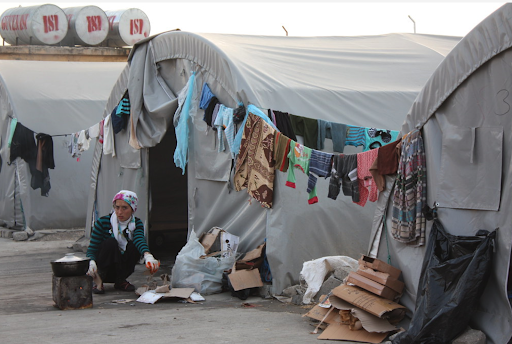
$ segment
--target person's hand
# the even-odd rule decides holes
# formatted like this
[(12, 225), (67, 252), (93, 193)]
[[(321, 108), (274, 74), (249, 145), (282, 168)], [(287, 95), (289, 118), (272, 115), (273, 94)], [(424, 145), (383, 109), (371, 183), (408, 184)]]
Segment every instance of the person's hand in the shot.
[(92, 276), (94, 276), (97, 272), (97, 266), (94, 260), (90, 260), (89, 267), (89, 271), (88, 269), (87, 275)]
[(151, 274), (153, 274), (157, 272), (159, 268), (160, 264), (160, 262), (154, 258), (152, 254), (147, 252), (146, 252), (144, 256), (146, 268), (149, 270)]

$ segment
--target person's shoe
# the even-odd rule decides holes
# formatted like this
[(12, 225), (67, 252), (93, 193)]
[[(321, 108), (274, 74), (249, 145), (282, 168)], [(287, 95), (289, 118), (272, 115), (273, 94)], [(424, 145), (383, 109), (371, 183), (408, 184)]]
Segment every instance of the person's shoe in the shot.
[(135, 291), (135, 287), (130, 283), (127, 281), (122, 281), (124, 282), (116, 283), (114, 284), (114, 288), (118, 290), (125, 291)]
[(104, 286), (103, 286), (100, 288), (97, 287), (97, 285), (93, 285), (92, 290), (93, 293), (96, 294), (105, 294)]

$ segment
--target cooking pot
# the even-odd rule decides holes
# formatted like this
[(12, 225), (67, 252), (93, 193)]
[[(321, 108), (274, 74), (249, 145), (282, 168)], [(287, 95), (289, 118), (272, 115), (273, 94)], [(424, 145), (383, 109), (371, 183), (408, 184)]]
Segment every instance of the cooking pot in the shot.
[(51, 262), (53, 272), (56, 277), (60, 277), (79, 276), (84, 275), (88, 272), (89, 266), (90, 258), (82, 258), (77, 256), (72, 253), (68, 253), (63, 257), (57, 260)]

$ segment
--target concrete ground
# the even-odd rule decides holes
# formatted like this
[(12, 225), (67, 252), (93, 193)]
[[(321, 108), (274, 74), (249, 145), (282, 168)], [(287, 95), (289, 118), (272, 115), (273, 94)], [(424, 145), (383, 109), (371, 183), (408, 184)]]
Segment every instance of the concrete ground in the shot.
[[(316, 335), (309, 333), (314, 329), (308, 318), (302, 317), (310, 307), (283, 303), (275, 299), (265, 299), (255, 295), (243, 301), (226, 293), (205, 296), (206, 301), (194, 304), (163, 300), (153, 304), (146, 304), (134, 301), (138, 297), (135, 293), (115, 291), (111, 284), (106, 284), (106, 295), (93, 295), (93, 307), (89, 309), (64, 311), (54, 307), (52, 296), (52, 278), (51, 261), (63, 257), (65, 253), (74, 252), (72, 248), (81, 233), (76, 231), (67, 233), (60, 232), (48, 233), (34, 241), (16, 241), (6, 238), (0, 238), (0, 317), (1, 321), (0, 342), (5, 344), (16, 343), (98, 343), (102, 342), (125, 343), (244, 343), (319, 343)], [(154, 254), (162, 263), (160, 272), (170, 274), (176, 252)], [(129, 280), (138, 287), (146, 281), (144, 265), (139, 265)]]

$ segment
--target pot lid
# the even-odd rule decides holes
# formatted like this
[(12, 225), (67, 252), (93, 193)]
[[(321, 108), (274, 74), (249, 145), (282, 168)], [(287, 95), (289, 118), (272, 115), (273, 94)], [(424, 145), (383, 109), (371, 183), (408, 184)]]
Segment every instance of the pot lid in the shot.
[(54, 261), (57, 262), (76, 262), (81, 261), (88, 260), (88, 258), (84, 258), (76, 256), (74, 253), (66, 253), (65, 256), (57, 260)]

